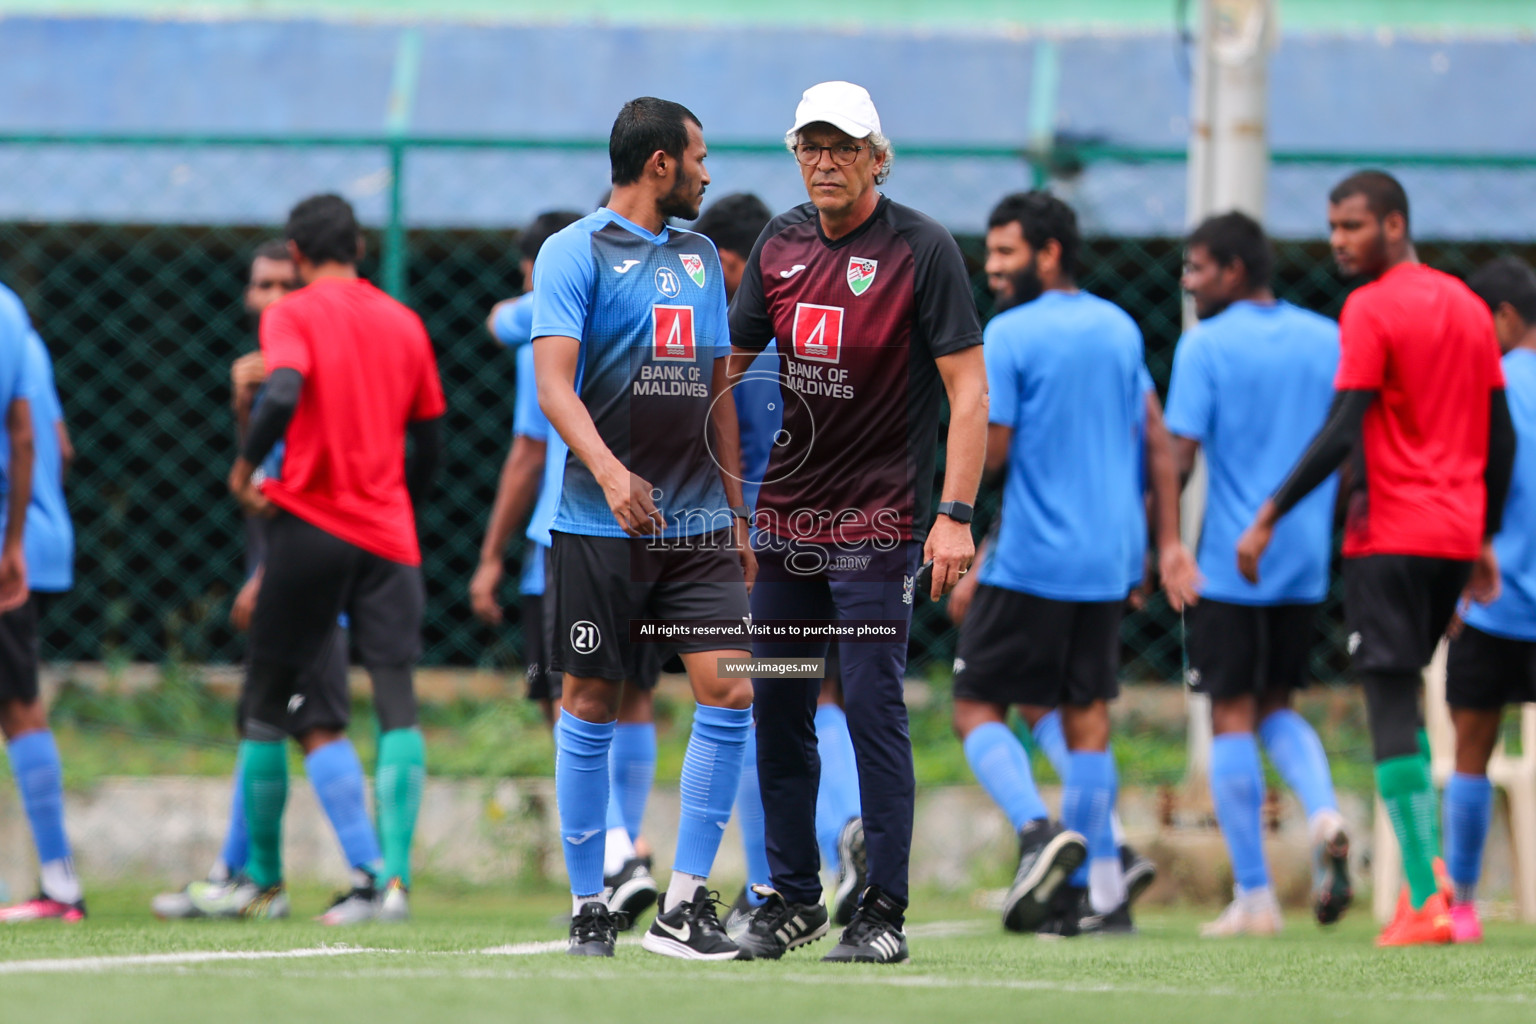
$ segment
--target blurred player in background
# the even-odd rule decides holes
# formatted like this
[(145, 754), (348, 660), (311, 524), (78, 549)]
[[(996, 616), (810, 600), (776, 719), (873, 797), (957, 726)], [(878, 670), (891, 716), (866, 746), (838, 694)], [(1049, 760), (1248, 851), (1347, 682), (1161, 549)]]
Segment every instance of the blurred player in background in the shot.
[[(295, 206), (285, 231), (303, 289), (262, 314), (261, 349), (269, 375), (262, 400), (252, 415), (243, 449), (229, 476), (230, 489), (249, 511), (272, 513), (261, 586), (251, 624), (251, 658), (241, 703), (245, 716), (241, 766), (250, 849), (246, 872), (255, 891), (241, 912), (248, 917), (272, 917), (287, 912), (281, 867), (281, 823), (287, 788), (285, 737), (288, 712), (303, 674), (338, 640), (337, 617), (345, 612), (362, 661), (371, 673), (380, 721), (380, 834), (403, 840), (405, 855), (386, 860), (375, 845), (358, 869), (353, 897), (369, 896), (384, 878), (403, 900), (408, 884), (408, 849), (424, 773), (424, 756), (411, 683), (412, 666), (419, 653), (423, 595), (412, 498), (424, 495), (440, 452), (439, 421), (445, 408), (432, 347), (419, 318), (357, 275), (363, 240), (351, 207), (338, 196), (316, 196)], [(324, 747), (351, 754), (332, 781), (315, 780), (317, 792), (328, 791), (361, 847), (372, 841), (357, 755), (339, 740)], [(286, 440), (282, 477), (255, 484), (253, 474), (280, 438)], [(408, 434), (413, 448), (402, 463)]]
[[(634, 678), (636, 655), (655, 645), (631, 640), (634, 620), (741, 620), (749, 614), (744, 583), (755, 573), (741, 491), (737, 424), (725, 377), (729, 333), (720, 264), (707, 238), (667, 226), (668, 217), (696, 219), (708, 177), (701, 124), (689, 110), (673, 102), (643, 96), (622, 107), (610, 134), (613, 191), (608, 205), (548, 239), (535, 267), (533, 343), (540, 406), (571, 452), (562, 459), (549, 563), (556, 637), (551, 664), (564, 672), (561, 716), (556, 728), (556, 788), (573, 903), (569, 954), (612, 957), (619, 924), (603, 898), (603, 847), (591, 842), (611, 819), (609, 759), (624, 680)], [(691, 636), (677, 642), (697, 703), (682, 772), (680, 821), (671, 881), (641, 945), (653, 953), (691, 960), (735, 960), (742, 952), (722, 929), (707, 882), (736, 791), (752, 716), (750, 683), (720, 675), (720, 658), (740, 653), (716, 638)]]
[(1362, 171), (1341, 181), (1328, 196), (1331, 245), (1341, 273), (1369, 281), (1348, 297), (1341, 315), (1341, 358), (1327, 422), (1239, 539), (1237, 554), (1242, 575), (1253, 584), (1262, 580), (1261, 561), (1281, 519), (1330, 476), (1360, 443), (1364, 467), (1350, 500), (1343, 550), (1345, 610), (1355, 668), (1364, 689), (1375, 760), (1376, 784), (1400, 845), (1409, 889), (1377, 944), (1387, 946), (1448, 942), (1453, 938), (1449, 909), (1432, 865), (1439, 852), (1435, 794), (1419, 739), (1421, 676), (1465, 589), (1471, 599), (1486, 604), (1499, 594), (1499, 569), (1492, 541), (1500, 525), (1514, 458), (1514, 437), (1493, 321), (1486, 305), (1458, 279), (1419, 264), (1410, 233), (1408, 198), (1399, 182), (1381, 171)]
[(1455, 942), (1481, 942), (1482, 930), (1475, 903), (1492, 806), (1492, 793), (1487, 771), (1505, 705), (1536, 701), (1536, 273), (1521, 260), (1508, 255), (1482, 267), (1468, 279), (1468, 286), (1490, 307), (1500, 348), (1508, 403), (1517, 439), (1515, 463), (1500, 530), (1493, 540), (1501, 578), (1501, 595), (1489, 605), (1468, 604), (1461, 610), (1462, 627), (1453, 633), (1448, 655), (1446, 694), (1456, 732), (1455, 771), (1445, 787), (1444, 836), (1447, 869), (1454, 887), (1450, 918)]
[[(776, 337), (783, 366), (783, 436), (768, 465), (755, 519), (763, 573), (752, 595), (754, 620), (801, 619), (849, 623), (884, 620), (903, 624), (896, 641), (840, 643), (840, 674), (857, 766), (869, 885), (828, 961), (896, 963), (910, 959), (904, 931), (915, 787), (903, 683), (907, 637), (920, 562), (933, 562), (929, 595), (937, 600), (969, 569), (974, 553), (970, 522), (985, 442), (986, 386), (980, 330), (962, 255), (951, 236), (931, 218), (883, 197), (877, 189), (890, 173), (893, 154), (868, 91), (849, 82), (824, 82), (805, 91), (785, 143), (795, 154), (810, 201), (773, 220), (754, 247), (732, 305), (733, 370), (740, 372)], [(824, 935), (830, 927), (820, 882), (816, 812), (821, 769), (814, 726), (819, 681), (761, 678), (756, 680), (759, 776), (773, 884), (740, 940), (756, 956), (774, 958)], [(941, 503), (930, 509), (942, 392), (951, 409)], [(822, 657), (829, 644), (754, 644), (758, 656)]]
[[(1036, 202), (1027, 192), (1007, 195), (990, 212), (985, 240), (986, 252), (985, 271), (988, 288), (993, 294), (999, 312), (1016, 304), (1013, 290), (1018, 275), (1030, 268), (1035, 254), (1024, 235), (1024, 224)], [(1023, 704), (1016, 706), (1021, 729), (1029, 730), (1029, 739), (1044, 753), (1059, 779), (1065, 781), (1071, 760), (1057, 708)], [(1118, 811), (1111, 809), (1110, 826), (1119, 851), (1129, 904), (1134, 905), (1156, 880), (1156, 866), (1127, 843)], [(980, 573), (961, 579), (950, 596), (947, 610), (952, 622), (961, 627), (980, 584)], [(1041, 859), (1036, 855), (1022, 882), (1024, 890), (1048, 868), (1051, 857)], [(995, 518), (990, 532), (979, 547), (977, 560), (984, 561), (1002, 523)], [(1141, 574), (1146, 560), (1145, 552), (1132, 552), (1132, 575)], [(1032, 847), (1046, 836), (1037, 830), (1030, 835)], [(1021, 780), (1021, 784), (1034, 791), (1033, 778)]]
[[(980, 586), (964, 620), (955, 663), (954, 723), (972, 769), (1020, 834), (1020, 864), (1002, 912), (1005, 927), (1015, 931), (1049, 930), (1065, 935), (1132, 930), (1124, 869), (1110, 823), (1117, 782), (1109, 738), (1108, 702), (1118, 695), (1119, 629), (1127, 595), (1138, 580), (1147, 535), (1142, 463), (1149, 467), (1163, 580), (1175, 610), (1191, 597), (1194, 563), (1178, 538), (1177, 475), (1170, 442), (1143, 355), (1141, 332), (1123, 310), (1075, 286), (1080, 237), (1074, 212), (1058, 198), (1036, 191), (1020, 198), (1015, 216), (1027, 258), (1005, 293), (1009, 307), (987, 325), (985, 350), (991, 400), (986, 462), (991, 473), (1007, 472), (999, 532), (980, 571)], [(1060, 824), (1052, 822), (1033, 784), (1026, 751), (1005, 723), (1008, 706), (1060, 707), (1068, 753)]]
[[(581, 218), (580, 213), (552, 212), (539, 215), (519, 238), (525, 282), (531, 289), (520, 298), (498, 302), (487, 322), (493, 337), (515, 350), (516, 376), (513, 443), (501, 473), (496, 499), (481, 551), (481, 561), (469, 590), (476, 615), (493, 624), (501, 621), (501, 610), (494, 593), (502, 575), (501, 556), (516, 525), (533, 509), (526, 533), (521, 581), (524, 639), (530, 699), (538, 700), (552, 726), (562, 690), (562, 675), (547, 664), (554, 637), (551, 611), (544, 603), (550, 530), (559, 496), (559, 474), (569, 451), (556, 433), (551, 437), (548, 421), (538, 403), (531, 333), (533, 267), (539, 251), (550, 235)], [(635, 674), (623, 686), (609, 759), (610, 777), (609, 812), (604, 844), (604, 887), (609, 908), (626, 927), (633, 927), (639, 915), (656, 902), (658, 892), (640, 830), (655, 773), (656, 743), (653, 696), (661, 670), (660, 648), (649, 644), (637, 650)]]
[[(818, 750), (823, 765), (817, 800), (816, 826), (823, 867), (837, 875), (831, 918), (835, 924), (846, 925), (851, 919), (865, 882), (864, 837), (859, 815), (857, 771), (845, 714), (841, 706), (835, 656), (837, 644), (830, 646), (815, 717)], [(744, 502), (753, 509), (782, 425), (780, 366), (776, 343), (772, 341), (732, 386), (741, 437)], [(755, 242), (773, 215), (755, 194), (737, 193), (717, 199), (696, 222), (694, 229), (712, 240), (719, 251), (728, 300), (735, 295)], [(745, 928), (750, 911), (764, 902), (753, 886), (771, 886), (765, 841), (754, 729), (749, 738), (735, 809), (743, 838), (748, 877), (726, 920), (727, 931), (735, 936)]]
[(40, 868), (39, 894), (33, 899), (0, 910), (0, 924), (52, 919), (78, 923), (87, 913), (65, 829), (61, 761), (39, 692), (38, 608), (45, 594), (68, 591), (73, 579), (73, 530), (63, 492), (64, 472), (72, 455), (47, 349), (34, 329), (18, 296), (0, 285), (0, 403), (5, 406), (4, 438), (0, 440), (0, 472), (5, 486), (3, 555), (0, 560), (0, 723), (22, 805), (28, 819)]
[(1175, 354), (1166, 416), (1186, 479), (1203, 447), (1210, 480), (1200, 537), (1201, 601), (1187, 612), (1191, 688), (1210, 696), (1214, 737), (1208, 770), (1214, 808), (1230, 854), (1236, 886), (1235, 898), (1221, 916), (1201, 931), (1208, 937), (1275, 934), (1283, 923), (1263, 851), (1261, 813), (1265, 786), (1258, 741), (1306, 808), (1314, 852), (1314, 913), (1320, 924), (1336, 922), (1353, 899), (1348, 872), (1349, 841), (1339, 809), (1325, 752), (1314, 729), (1290, 707), (1294, 691), (1307, 685), (1316, 614), (1327, 592), (1337, 480), (1332, 477), (1309, 496), (1279, 528), (1265, 559), (1261, 584), (1242, 579), (1232, 556), (1240, 532), (1326, 419), (1339, 357), (1338, 327), (1333, 321), (1276, 299), (1270, 287), (1274, 255), (1261, 225), (1236, 211), (1207, 219), (1187, 238), (1182, 286), (1192, 296), (1200, 323), (1182, 338)]

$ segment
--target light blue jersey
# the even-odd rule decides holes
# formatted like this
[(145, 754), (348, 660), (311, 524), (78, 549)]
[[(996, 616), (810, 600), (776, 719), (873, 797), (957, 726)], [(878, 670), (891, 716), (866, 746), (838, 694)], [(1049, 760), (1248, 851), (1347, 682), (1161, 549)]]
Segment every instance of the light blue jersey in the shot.
[(496, 339), (504, 345), (512, 349), (532, 341), (533, 302), (530, 294), (525, 294), (496, 309), (492, 317), (491, 332)]
[(63, 418), (62, 406), (56, 389), (51, 359), (42, 339), (33, 331), (29, 331), (25, 390), (30, 403), (34, 438), (34, 462), (33, 483), (24, 536), (24, 546), (30, 590), (55, 593), (68, 591), (73, 585), (74, 532), (64, 492), (64, 466), (59, 431)]
[(979, 576), (981, 583), (1062, 601), (1106, 601), (1124, 598), (1137, 580), (1147, 539), (1142, 490), (1146, 397), (1153, 384), (1143, 362), (1143, 341), (1135, 322), (1116, 305), (1087, 293), (1052, 291), (992, 319), (984, 331), (984, 350), (990, 394), (989, 421), (1012, 429), (999, 532)]
[[(521, 343), (516, 352), (516, 382), (513, 435), (547, 443), (552, 432), (538, 401), (532, 345)], [(545, 571), (544, 558), (546, 545), (531, 540), (524, 546), (520, 593), (527, 596), (543, 595), (545, 585)], [(542, 502), (546, 490), (541, 487), (538, 502)], [(532, 305), (525, 299), (518, 306)]]
[[(707, 446), (715, 359), (729, 355), (730, 340), (722, 275), (713, 242), (701, 235), (667, 227), (655, 235), (604, 207), (553, 235), (540, 250), (534, 273), (533, 338), (570, 337), (580, 341), (575, 387), (605, 444), (630, 471), (651, 482), (668, 525), (664, 535), (672, 538), (730, 529), (732, 522), (718, 468)], [(571, 454), (560, 461), (554, 530), (592, 536), (626, 537), (590, 470)]]
[(0, 285), (0, 531), (4, 528), (7, 512), (6, 498), (10, 492), (10, 440), (5, 425), (5, 412), (16, 399), (33, 399), (27, 388), (37, 386), (36, 375), (28, 372), (32, 340), (35, 335), (24, 307), (18, 296), (5, 286)]
[(1501, 573), (1501, 596), (1490, 605), (1471, 604), (1464, 616), (1466, 623), (1484, 632), (1510, 639), (1536, 642), (1536, 352), (1518, 347), (1504, 356), (1502, 362), (1506, 383), (1506, 394), (1517, 438), (1515, 463), (1501, 529), (1494, 542)]
[(1324, 423), (1335, 392), (1333, 384), (1340, 353), (1337, 323), (1284, 302), (1261, 305), (1243, 300), (1201, 323), (1184, 336), (1176, 348), (1166, 418), (1171, 433), (1200, 442), (1206, 457), (1209, 485), (1198, 556), (1204, 597), (1245, 605), (1316, 603), (1326, 597), (1337, 479), (1334, 475), (1280, 520), (1260, 567), (1260, 584), (1249, 584), (1237, 571), (1236, 542), (1261, 505), (1277, 488)]
[(782, 409), (783, 395), (780, 380), (781, 364), (775, 342), (770, 341), (767, 347), (754, 359), (746, 373), (732, 388), (739, 428), (744, 501), (747, 506), (755, 509), (758, 492), (764, 480), (769, 460), (782, 426)]

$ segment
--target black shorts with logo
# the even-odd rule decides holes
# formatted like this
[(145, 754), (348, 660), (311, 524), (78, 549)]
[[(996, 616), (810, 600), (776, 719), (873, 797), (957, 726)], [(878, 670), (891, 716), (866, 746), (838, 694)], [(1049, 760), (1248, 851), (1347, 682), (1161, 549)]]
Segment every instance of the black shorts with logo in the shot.
[(1186, 611), (1187, 645), (1191, 671), (1188, 682), (1192, 689), (1218, 699), (1257, 695), (1272, 690), (1295, 690), (1309, 685), (1309, 664), (1317, 604), (1294, 604), (1253, 606), (1203, 599)]
[(1468, 561), (1405, 555), (1386, 554), (1344, 558), (1343, 571), (1345, 615), (1354, 667), (1357, 672), (1417, 673), (1430, 663), (1434, 651), (1449, 624), (1459, 598), (1469, 578), (1472, 564)]
[(1478, 710), (1500, 710), (1507, 704), (1536, 702), (1536, 642), (1499, 637), (1466, 624), (1459, 635), (1450, 642), (1447, 663), (1446, 700), (1451, 707)]
[(553, 633), (549, 659), (554, 670), (573, 675), (653, 685), (666, 654), (721, 649), (719, 640), (675, 640), (665, 644), (631, 643), (630, 620), (738, 620), (750, 614), (739, 556), (728, 531), (663, 542), (642, 538), (596, 537), (556, 532), (549, 554), (549, 587), (546, 591), (546, 616), (553, 608)]
[(39, 594), (31, 593), (24, 604), (0, 616), (0, 700), (17, 701), (28, 704), (37, 700), (39, 693), (39, 655), (38, 610)]
[(1125, 601), (1087, 602), (1060, 601), (984, 584), (978, 588), (961, 628), (953, 684), (954, 698), (997, 704), (1024, 704), (1053, 707), (1063, 704), (1081, 707), (1099, 700), (1111, 700), (1118, 696), (1119, 632)]
[[(327, 641), (319, 658), (301, 672), (289, 702), (285, 729), (291, 736), (298, 738), (315, 729), (343, 732), (350, 726), (351, 698), (349, 686), (349, 640), (347, 631), (338, 624), (332, 638)], [(249, 717), (249, 688), (245, 688), (237, 705), (237, 731)]]

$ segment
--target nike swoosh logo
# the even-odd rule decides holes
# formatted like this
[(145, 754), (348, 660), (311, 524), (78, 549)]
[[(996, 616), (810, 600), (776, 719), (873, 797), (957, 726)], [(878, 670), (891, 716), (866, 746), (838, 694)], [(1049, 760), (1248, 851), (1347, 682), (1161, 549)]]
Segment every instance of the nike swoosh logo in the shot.
[(640, 260), (631, 259), (627, 259), (620, 265), (616, 265), (612, 268), (617, 272), (621, 274), (627, 273), (631, 269), (639, 264)]
[(784, 279), (788, 279), (794, 276), (798, 273), (806, 269), (806, 265), (797, 264), (788, 270), (778, 272), (779, 276)]
[(717, 821), (716, 824), (723, 832), (727, 827), (728, 822), (722, 821)]
[(687, 943), (691, 936), (691, 927), (685, 922), (680, 929), (672, 927), (658, 917), (655, 919), (654, 923), (665, 932), (673, 936), (683, 943)]
[(602, 830), (592, 830), (573, 837), (566, 837), (566, 841), (572, 845), (580, 845), (585, 843), (595, 836), (602, 834)]

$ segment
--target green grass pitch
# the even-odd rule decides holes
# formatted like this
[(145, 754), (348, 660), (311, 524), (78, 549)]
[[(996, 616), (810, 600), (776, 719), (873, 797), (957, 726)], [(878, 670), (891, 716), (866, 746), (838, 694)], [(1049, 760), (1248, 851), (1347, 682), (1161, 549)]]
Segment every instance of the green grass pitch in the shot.
[(1327, 933), (1300, 915), (1290, 915), (1284, 936), (1271, 941), (1202, 942), (1194, 933), (1208, 912), (1147, 912), (1138, 938), (1056, 941), (1003, 934), (994, 916), (954, 898), (918, 898), (909, 923), (913, 962), (899, 967), (825, 965), (817, 962), (826, 940), (775, 963), (690, 964), (652, 956), (627, 936), (613, 961), (573, 960), (558, 952), (565, 932), (554, 919), (567, 905), (557, 893), (529, 895), (491, 889), (434, 893), (430, 884), (418, 886), (414, 923), (328, 930), (307, 920), (323, 907), (323, 893), (297, 892), (294, 921), (157, 923), (147, 914), (147, 891), (123, 889), (91, 893), (92, 919), (80, 926), (37, 924), (0, 930), (0, 1019), (28, 1024), (58, 1021), (132, 1022), (393, 1022), (576, 1021), (586, 1024), (706, 1021), (1031, 1021), (1220, 1024), (1327, 1021), (1471, 1024), (1536, 1019), (1536, 928), (1490, 923), (1484, 946), (1380, 951), (1373, 948), (1374, 927), (1362, 911)]

